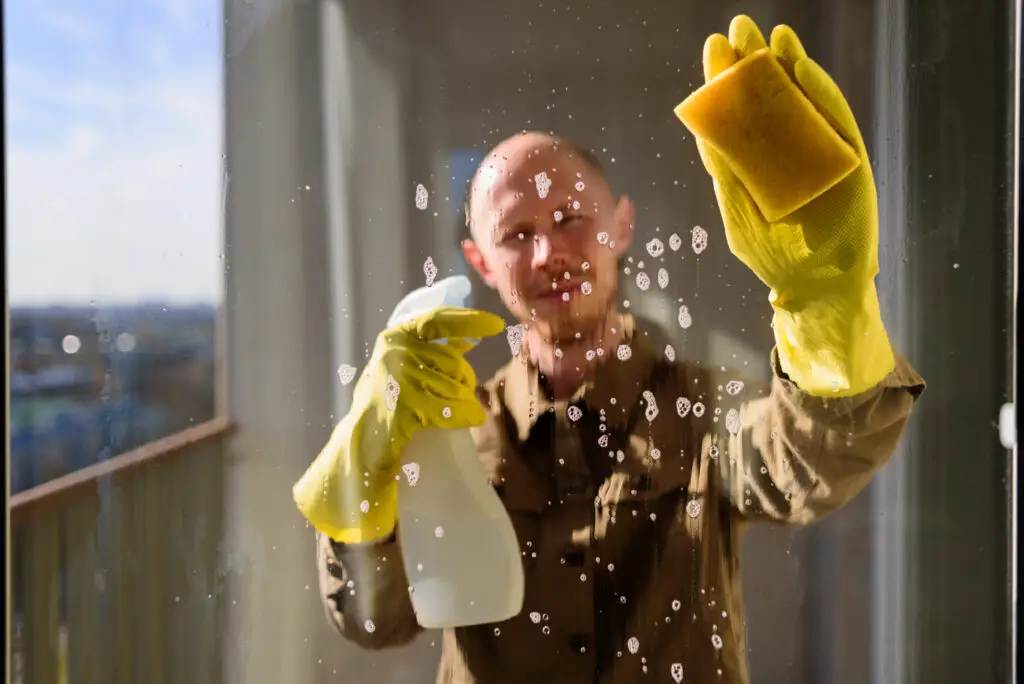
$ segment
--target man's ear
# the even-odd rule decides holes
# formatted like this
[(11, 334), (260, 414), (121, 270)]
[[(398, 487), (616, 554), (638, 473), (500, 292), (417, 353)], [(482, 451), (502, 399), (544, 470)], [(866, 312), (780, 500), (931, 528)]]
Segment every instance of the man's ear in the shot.
[(461, 245), (464, 257), (477, 273), (485, 284), (492, 288), (496, 288), (494, 274), (488, 265), (484, 255), (473, 239), (464, 239)]
[(615, 249), (617, 255), (625, 254), (631, 243), (634, 231), (635, 221), (635, 203), (627, 196), (623, 195), (619, 199), (616, 206), (614, 216), (617, 232), (615, 239)]

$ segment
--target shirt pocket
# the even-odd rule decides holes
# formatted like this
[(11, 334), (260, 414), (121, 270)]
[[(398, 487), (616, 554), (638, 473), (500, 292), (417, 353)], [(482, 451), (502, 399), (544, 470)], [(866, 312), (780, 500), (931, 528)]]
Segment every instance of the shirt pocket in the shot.
[(597, 496), (597, 504), (608, 509), (613, 518), (624, 514), (632, 517), (645, 516), (653, 522), (664, 524), (675, 517), (680, 502), (685, 500), (690, 479), (690, 466), (685, 452), (677, 447), (666, 451), (655, 451), (656, 457), (652, 457), (652, 449), (646, 439), (634, 434), (616, 453), (616, 462), (611, 472), (600, 485)]

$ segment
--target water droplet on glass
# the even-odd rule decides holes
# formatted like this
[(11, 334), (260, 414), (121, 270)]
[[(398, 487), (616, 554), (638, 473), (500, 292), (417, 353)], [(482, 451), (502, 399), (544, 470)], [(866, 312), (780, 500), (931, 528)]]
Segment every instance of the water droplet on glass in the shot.
[(604, 448), (608, 447), (609, 441), (609, 434), (601, 434), (598, 439), (598, 443), (599, 447)]
[(555, 210), (553, 214), (553, 218), (555, 222), (561, 222), (563, 219), (563, 212), (559, 210)]
[(575, 187), (576, 191), (581, 192), (585, 189), (585, 185), (583, 181), (581, 180), (580, 180), (576, 182)]
[(712, 646), (716, 649), (721, 649), (723, 646), (723, 642), (722, 637), (718, 634), (713, 634), (711, 637)]
[(656, 448), (652, 448), (650, 451), (650, 458), (656, 461), (661, 458), (661, 453), (660, 449)]
[(609, 240), (609, 233), (601, 231), (597, 235), (597, 240), (599, 244), (604, 245), (608, 244)]
[(495, 627), (494, 630), (494, 635), (496, 636), (500, 636), (501, 632), (500, 628)]
[(671, 602), (671, 607), (673, 611), (677, 612), (680, 610), (681, 606), (681, 601), (677, 599), (676, 599)]
[(444, 536), (444, 532), (443, 527), (439, 526), (437, 526), (434, 531), (435, 537), (437, 538), (441, 538)]
[(666, 359), (670, 362), (675, 362), (676, 354), (674, 349), (671, 345), (667, 345), (664, 352)]
[(370, 508), (370, 504), (368, 500), (363, 500), (360, 504), (360, 508), (361, 512), (365, 514), (369, 512)]
[(539, 624), (541, 621), (541, 616), (539, 612), (534, 611), (529, 614), (530, 620), (535, 624)]

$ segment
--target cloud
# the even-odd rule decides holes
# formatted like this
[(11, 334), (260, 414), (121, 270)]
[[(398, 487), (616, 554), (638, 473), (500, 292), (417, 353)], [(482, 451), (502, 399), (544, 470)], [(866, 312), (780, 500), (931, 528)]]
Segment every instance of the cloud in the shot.
[(79, 42), (87, 42), (96, 41), (103, 38), (103, 33), (98, 25), (87, 17), (73, 12), (64, 10), (48, 3), (42, 3), (35, 8), (37, 18), (41, 25), (61, 36)]
[[(91, 5), (88, 21), (66, 10), (41, 12), (37, 22), (52, 29), (36, 37), (70, 36), (82, 42), (77, 69), (56, 69), (52, 60), (42, 58), (43, 46), (13, 50), (6, 55), (8, 132), (7, 149), (8, 293), (14, 304), (162, 301), (214, 301), (220, 296), (222, 178), (221, 57), (218, 36), (213, 36), (201, 54), (191, 50), (187, 60), (155, 67), (143, 42), (126, 54), (122, 44), (116, 57), (129, 59), (118, 68), (105, 35), (118, 35), (123, 6)], [(168, 45), (175, 45), (175, 33), (164, 31)], [(187, 15), (175, 15), (178, 23), (188, 23)], [(158, 33), (159, 23), (147, 27)]]

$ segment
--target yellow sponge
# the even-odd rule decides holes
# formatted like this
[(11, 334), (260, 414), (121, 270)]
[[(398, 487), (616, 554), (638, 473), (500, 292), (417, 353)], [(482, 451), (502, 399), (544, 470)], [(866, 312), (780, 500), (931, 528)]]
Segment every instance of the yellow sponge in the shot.
[(767, 47), (742, 59), (694, 92), (675, 108), (676, 115), (692, 133), (715, 149), (746, 188), (766, 220), (772, 222), (787, 216), (827, 191), (853, 171), (862, 162), (856, 150), (837, 133), (788, 75)]

